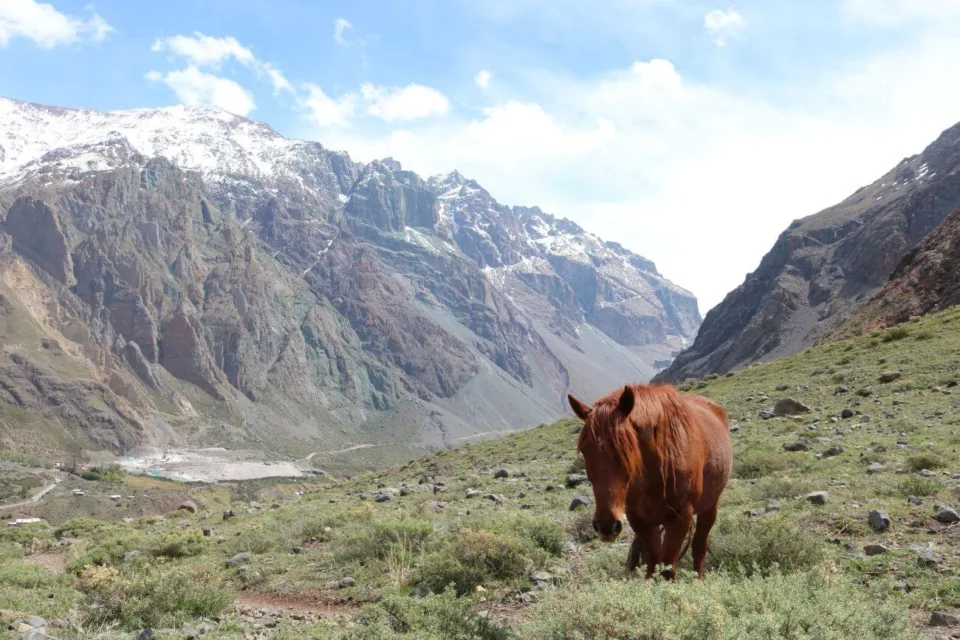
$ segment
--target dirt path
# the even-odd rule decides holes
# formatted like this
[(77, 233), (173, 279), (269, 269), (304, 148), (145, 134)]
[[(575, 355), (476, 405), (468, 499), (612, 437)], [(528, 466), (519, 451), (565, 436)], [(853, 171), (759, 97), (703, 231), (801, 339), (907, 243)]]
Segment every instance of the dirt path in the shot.
[(360, 608), (356, 605), (341, 599), (330, 599), (323, 594), (315, 593), (288, 594), (284, 595), (249, 592), (245, 591), (239, 593), (236, 599), (234, 608), (239, 613), (246, 615), (257, 615), (291, 617), (295, 619), (304, 618), (322, 618), (355, 612)]
[[(343, 449), (331, 451), (316, 451), (307, 455), (303, 460), (310, 460), (317, 455), (334, 455), (362, 449), (373, 448), (397, 446), (417, 446), (423, 444), (419, 442), (405, 442), (403, 443), (373, 443), (353, 445)], [(513, 432), (498, 430), (492, 430), (452, 439), (448, 442), (452, 443), (469, 440), (489, 435), (500, 434), (505, 435)]]

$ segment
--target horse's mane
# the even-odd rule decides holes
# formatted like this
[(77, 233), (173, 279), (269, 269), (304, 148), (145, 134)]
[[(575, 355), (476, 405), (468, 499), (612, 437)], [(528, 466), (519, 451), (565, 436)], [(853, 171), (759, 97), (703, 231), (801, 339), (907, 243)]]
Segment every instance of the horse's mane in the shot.
[(674, 475), (687, 447), (690, 421), (689, 412), (680, 394), (674, 387), (667, 385), (641, 385), (631, 385), (634, 395), (634, 407), (627, 417), (619, 415), (618, 406), (623, 390), (616, 391), (599, 400), (594, 406), (591, 417), (579, 436), (578, 449), (591, 442), (609, 450), (622, 466), (632, 480), (644, 472), (643, 452), (652, 453), (659, 462), (659, 472), (665, 488), (669, 476)]

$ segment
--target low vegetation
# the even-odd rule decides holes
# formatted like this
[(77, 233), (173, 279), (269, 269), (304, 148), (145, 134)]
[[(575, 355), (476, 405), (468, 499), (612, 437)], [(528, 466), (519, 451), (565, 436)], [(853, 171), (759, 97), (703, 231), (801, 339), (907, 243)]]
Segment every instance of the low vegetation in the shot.
[[(438, 452), (395, 469), (349, 478), (192, 488), (171, 484), (150, 486), (152, 511), (133, 518), (126, 503), (105, 501), (82, 517), (64, 517), (65, 503), (54, 497), (47, 524), (0, 528), (0, 610), (7, 621), (31, 614), (62, 619), (85, 634), (136, 634), (146, 628), (170, 630), (165, 637), (177, 637), (185, 623), (213, 637), (338, 638), (689, 638), (915, 638), (940, 630), (926, 627), (934, 613), (942, 623), (960, 611), (960, 527), (941, 514), (960, 505), (960, 391), (954, 395), (960, 362), (960, 335), (951, 330), (960, 312), (952, 310), (910, 323), (904, 336), (894, 330), (815, 347), (800, 355), (708, 380), (687, 382), (688, 388), (717, 399), (730, 409), (736, 453), (734, 471), (711, 542), (706, 580), (693, 580), (687, 557), (677, 582), (647, 581), (623, 575), (628, 538), (615, 546), (601, 545), (592, 533), (590, 506), (571, 511), (574, 497), (593, 498), (589, 484), (566, 476), (584, 472), (574, 448), (578, 423), (568, 420), (496, 440)], [(775, 401), (789, 396), (810, 409), (799, 416), (769, 417)], [(175, 509), (186, 490), (199, 507), (198, 514)], [(61, 556), (62, 568), (50, 568), (40, 560)]]

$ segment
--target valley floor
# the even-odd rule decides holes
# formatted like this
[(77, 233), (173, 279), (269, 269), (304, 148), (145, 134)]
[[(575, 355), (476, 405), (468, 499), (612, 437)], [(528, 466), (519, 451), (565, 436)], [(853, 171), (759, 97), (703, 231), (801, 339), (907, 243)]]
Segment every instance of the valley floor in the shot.
[[(401, 466), (349, 479), (309, 477), (194, 486), (140, 476), (105, 484), (69, 478), (24, 514), (42, 516), (47, 523), (0, 528), (0, 611), (3, 623), (28, 631), (28, 616), (42, 616), (49, 634), (59, 638), (135, 637), (149, 627), (157, 638), (509, 638), (947, 638), (960, 636), (960, 453), (960, 308), (872, 335), (819, 346), (793, 357), (754, 366), (730, 376), (686, 383), (687, 390), (718, 399), (731, 413), (736, 472), (721, 502), (721, 516), (711, 539), (708, 577), (698, 582), (687, 571), (674, 583), (625, 577), (626, 542), (608, 547), (593, 539), (590, 507), (570, 510), (575, 497), (593, 498), (574, 447), (579, 424), (572, 420), (430, 455)], [(795, 417), (769, 417), (775, 402), (789, 396), (810, 410)], [(176, 509), (187, 498), (197, 505), (197, 512)], [(71, 502), (71, 490), (83, 486), (85, 499)]]

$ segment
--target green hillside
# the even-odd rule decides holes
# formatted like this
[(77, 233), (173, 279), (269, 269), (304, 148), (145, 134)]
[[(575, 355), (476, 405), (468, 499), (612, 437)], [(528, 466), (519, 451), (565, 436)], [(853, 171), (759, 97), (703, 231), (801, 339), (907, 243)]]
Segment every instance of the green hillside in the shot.
[[(199, 510), (122, 520), (63, 520), (63, 508), (49, 515), (53, 528), (35, 525), (0, 528), (0, 610), (5, 624), (33, 614), (58, 622), (56, 637), (123, 637), (151, 627), (157, 637), (183, 638), (198, 630), (204, 637), (347, 638), (912, 638), (960, 633), (955, 616), (960, 614), (960, 525), (952, 524), (949, 509), (960, 508), (960, 390), (960, 310), (955, 308), (878, 334), (817, 346), (804, 353), (713, 380), (687, 382), (685, 389), (715, 398), (727, 407), (734, 425), (735, 475), (721, 503), (722, 512), (710, 544), (708, 578), (697, 582), (687, 571), (674, 583), (627, 578), (622, 571), (628, 540), (609, 547), (592, 540), (591, 507), (570, 511), (575, 496), (593, 497), (588, 484), (569, 488), (566, 476), (583, 472), (574, 448), (579, 423), (568, 421), (436, 454), (383, 472), (353, 478), (192, 489)], [(806, 404), (810, 412), (794, 417), (760, 417), (784, 397)], [(876, 525), (888, 518), (889, 527), (876, 532), (868, 520), (872, 510)], [(815, 504), (807, 495), (827, 491), (826, 504)], [(222, 519), (228, 507), (237, 517)]]

